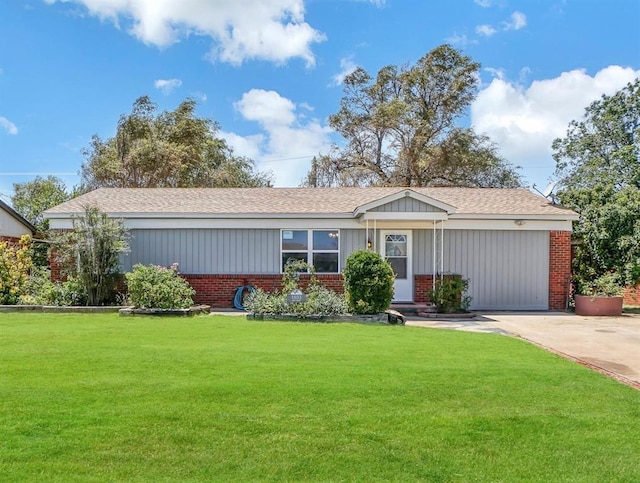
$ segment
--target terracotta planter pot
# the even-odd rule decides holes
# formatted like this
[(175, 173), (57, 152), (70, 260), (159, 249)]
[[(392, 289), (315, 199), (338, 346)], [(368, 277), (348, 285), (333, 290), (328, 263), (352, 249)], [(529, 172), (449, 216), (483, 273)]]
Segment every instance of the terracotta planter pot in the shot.
[(588, 316), (619, 316), (622, 314), (623, 302), (623, 296), (615, 296), (607, 297), (575, 295), (575, 311), (577, 315)]

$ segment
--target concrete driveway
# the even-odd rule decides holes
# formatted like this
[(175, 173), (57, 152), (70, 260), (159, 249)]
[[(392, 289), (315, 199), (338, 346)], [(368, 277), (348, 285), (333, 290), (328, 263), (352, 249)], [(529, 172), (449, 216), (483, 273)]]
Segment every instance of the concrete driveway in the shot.
[(621, 317), (584, 317), (566, 313), (545, 312), (527, 313), (496, 313), (485, 313), (473, 320), (461, 320), (436, 321), (415, 317), (407, 320), (407, 325), (442, 328), (480, 332), (493, 332), (518, 337), (604, 373), (640, 390), (640, 315), (625, 315)]

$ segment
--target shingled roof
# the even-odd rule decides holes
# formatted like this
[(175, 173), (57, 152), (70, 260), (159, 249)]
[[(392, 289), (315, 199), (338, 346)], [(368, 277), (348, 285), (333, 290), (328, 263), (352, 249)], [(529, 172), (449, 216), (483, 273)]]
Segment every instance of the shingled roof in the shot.
[(426, 188), (375, 188), (100, 188), (47, 210), (45, 214), (55, 218), (82, 213), (85, 206), (97, 206), (103, 211), (113, 215), (154, 214), (189, 216), (194, 215), (249, 215), (264, 216), (270, 214), (306, 214), (325, 215), (352, 214), (359, 207), (392, 195), (410, 190), (456, 208), (456, 215), (507, 215), (522, 216), (529, 215), (540, 216), (549, 215), (554, 218), (565, 215), (570, 220), (576, 215), (573, 211), (551, 204), (548, 200), (525, 189), (453, 188), (442, 187)]

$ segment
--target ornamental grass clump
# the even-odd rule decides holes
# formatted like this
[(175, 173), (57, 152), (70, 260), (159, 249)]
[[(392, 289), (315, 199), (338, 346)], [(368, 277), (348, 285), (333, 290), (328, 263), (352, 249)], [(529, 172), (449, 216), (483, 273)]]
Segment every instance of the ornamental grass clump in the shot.
[(394, 281), (395, 277), (392, 266), (376, 252), (362, 249), (354, 252), (347, 258), (346, 265), (343, 273), (346, 298), (350, 310), (357, 314), (377, 314), (387, 310), (393, 298), (394, 292)]
[(129, 301), (135, 308), (156, 309), (184, 309), (192, 306), (195, 291), (186, 280), (179, 276), (177, 263), (167, 268), (163, 266), (135, 264), (132, 272), (125, 273), (129, 294)]

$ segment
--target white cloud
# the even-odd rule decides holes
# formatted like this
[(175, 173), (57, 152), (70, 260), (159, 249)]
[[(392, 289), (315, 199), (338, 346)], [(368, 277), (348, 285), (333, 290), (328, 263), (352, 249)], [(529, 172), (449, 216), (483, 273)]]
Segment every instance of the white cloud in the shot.
[(455, 34), (445, 39), (447, 42), (453, 45), (459, 45), (463, 47), (469, 44), (475, 44), (479, 43), (475, 40), (471, 40), (464, 34), (458, 35), (460, 34), (455, 33)]
[(11, 135), (17, 135), (18, 131), (16, 125), (3, 116), (0, 116), (0, 127), (1, 127), (6, 130), (7, 133)]
[(639, 76), (640, 72), (618, 66), (610, 66), (590, 76), (583, 70), (575, 70), (563, 73), (556, 78), (534, 81), (528, 88), (509, 81), (498, 75), (478, 95), (471, 107), (471, 123), (478, 132), (487, 134), (500, 148), (501, 154), (514, 164), (529, 168), (545, 170), (545, 177), (553, 173), (555, 165), (551, 157), (551, 144), (555, 138), (565, 136), (569, 121), (582, 119), (586, 107), (604, 94), (611, 95)]
[(159, 79), (154, 82), (154, 86), (161, 91), (164, 95), (168, 95), (176, 89), (182, 85), (182, 80), (174, 78), (170, 79)]
[(263, 133), (243, 137), (233, 133), (223, 133), (223, 136), (236, 153), (254, 159), (260, 169), (274, 172), (276, 186), (298, 186), (308, 171), (312, 157), (321, 152), (328, 152), (331, 142), (330, 137), (331, 129), (316, 119), (306, 120), (303, 115), (296, 113), (299, 106), (309, 111), (309, 106), (304, 103), (298, 106), (293, 102), (274, 91), (267, 91), (258, 88), (245, 93), (235, 105), (236, 110), (247, 120), (258, 122)]
[(222, 138), (226, 140), (229, 146), (233, 148), (235, 154), (249, 158), (256, 161), (260, 159), (261, 155), (261, 147), (265, 140), (265, 136), (261, 134), (247, 136), (243, 136), (230, 132), (220, 131), (219, 134)]
[(476, 27), (476, 33), (484, 36), (489, 37), (493, 35), (497, 32), (492, 26), (487, 24), (483, 24)]
[(248, 92), (243, 94), (241, 100), (235, 103), (235, 107), (242, 115), (246, 120), (256, 121), (264, 126), (283, 125), (291, 125), (295, 120), (295, 104), (288, 99), (281, 96), (276, 91), (267, 91), (260, 89), (253, 89)]
[(340, 60), (340, 66), (341, 70), (333, 76), (331, 86), (337, 86), (342, 84), (346, 76), (352, 73), (356, 70), (358, 66), (354, 62), (352, 57), (345, 57)]
[(193, 97), (203, 103), (207, 101), (208, 100), (208, 96), (206, 94), (199, 91), (197, 91), (192, 93), (192, 97)]
[(129, 25), (129, 32), (145, 43), (164, 48), (190, 35), (209, 36), (214, 42), (209, 58), (239, 65), (247, 59), (260, 59), (281, 63), (293, 58), (303, 58), (309, 67), (315, 64), (315, 58), (311, 50), (311, 44), (325, 40), (325, 36), (304, 21), (304, 0), (236, 0), (232, 1), (192, 0), (44, 0), (49, 4), (71, 2), (84, 5), (91, 15), (113, 22), (117, 28), (122, 23)]
[(474, 3), (484, 8), (487, 8), (492, 6), (492, 1), (490, 0), (474, 0)]
[(526, 15), (518, 11), (514, 11), (511, 16), (509, 21), (503, 23), (504, 30), (518, 30), (526, 26), (527, 22)]
[(483, 69), (492, 75), (493, 78), (502, 79), (504, 79), (505, 75), (504, 70), (500, 68), (495, 68), (487, 67)]

